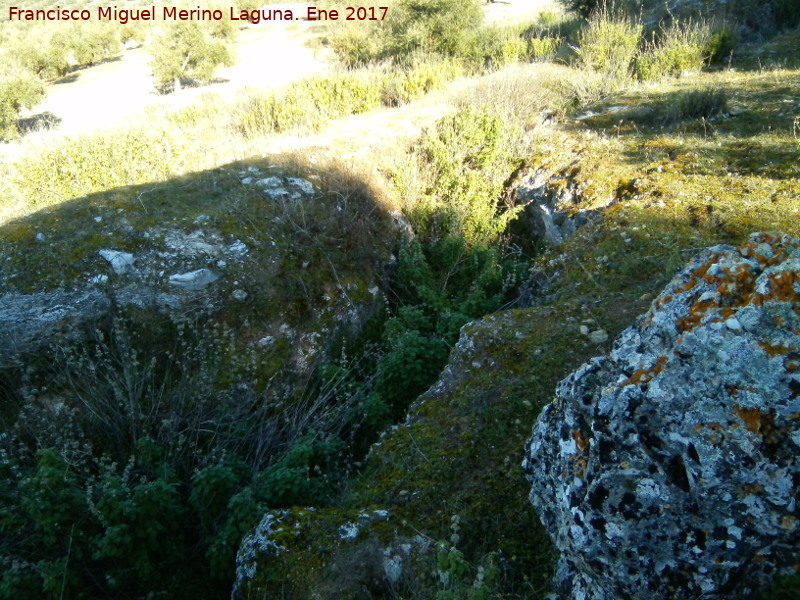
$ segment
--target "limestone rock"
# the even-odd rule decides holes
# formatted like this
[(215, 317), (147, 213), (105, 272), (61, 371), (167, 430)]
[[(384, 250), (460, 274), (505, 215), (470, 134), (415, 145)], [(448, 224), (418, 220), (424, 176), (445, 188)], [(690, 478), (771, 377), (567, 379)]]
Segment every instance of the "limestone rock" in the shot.
[(593, 359), (559, 383), (555, 401), (543, 410), (528, 442), (523, 467), (532, 484), (531, 501), (562, 555), (555, 581), (559, 598), (573, 600), (746, 598), (781, 571), (792, 572), (800, 562), (800, 521), (796, 501), (800, 479), (800, 240), (775, 234), (755, 234), (740, 247), (716, 246), (699, 255), (674, 278), (636, 325), (622, 332), (608, 356)]
[(103, 249), (97, 253), (110, 264), (115, 274), (121, 275), (135, 272), (134, 263), (135, 259), (132, 254), (115, 250)]
[(577, 183), (555, 176), (545, 169), (537, 169), (523, 176), (516, 191), (518, 204), (526, 207), (522, 217), (534, 236), (544, 240), (548, 246), (558, 246), (566, 239), (575, 233), (577, 229), (589, 221), (593, 213), (592, 211), (576, 211), (575, 207), (580, 202), (581, 190)]
[(90, 326), (108, 312), (111, 302), (107, 296), (95, 290), (79, 291), (53, 290), (55, 291), (30, 294), (10, 293), (0, 296), (0, 366), (6, 359), (10, 360), (19, 353), (31, 352), (50, 341), (60, 334), (70, 336), (82, 328)]
[(219, 279), (219, 276), (208, 269), (204, 268), (185, 273), (176, 274), (169, 276), (169, 283), (174, 286), (183, 289), (193, 291), (198, 291), (204, 289), (213, 282)]

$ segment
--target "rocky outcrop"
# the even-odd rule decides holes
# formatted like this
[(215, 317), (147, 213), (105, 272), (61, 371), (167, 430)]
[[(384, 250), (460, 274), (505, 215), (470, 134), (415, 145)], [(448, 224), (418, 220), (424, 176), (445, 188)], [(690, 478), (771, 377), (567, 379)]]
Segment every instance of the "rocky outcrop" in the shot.
[(622, 332), (609, 355), (591, 360), (558, 384), (555, 401), (542, 411), (527, 445), (523, 467), (532, 485), (531, 501), (562, 555), (555, 580), (559, 598), (571, 600), (745, 598), (782, 570), (794, 571), (799, 562), (800, 523), (796, 504), (800, 467), (800, 240), (774, 234), (756, 234), (740, 247), (716, 246), (698, 256), (674, 278), (636, 325)]

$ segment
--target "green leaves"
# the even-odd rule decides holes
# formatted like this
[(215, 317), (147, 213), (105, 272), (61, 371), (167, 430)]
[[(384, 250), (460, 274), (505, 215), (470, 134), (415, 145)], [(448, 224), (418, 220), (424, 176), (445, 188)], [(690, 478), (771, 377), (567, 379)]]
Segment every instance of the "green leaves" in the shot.
[(0, 139), (12, 139), (18, 137), (18, 132), (16, 123), (23, 108), (31, 108), (40, 102), (44, 95), (44, 85), (38, 77), (24, 71), (20, 71), (13, 73), (0, 73)]
[(165, 28), (161, 35), (153, 41), (151, 48), (153, 74), (159, 87), (163, 89), (172, 86), (174, 91), (180, 90), (181, 80), (205, 82), (210, 81), (218, 67), (233, 65), (233, 57), (227, 40), (216, 38), (195, 21), (178, 21)]

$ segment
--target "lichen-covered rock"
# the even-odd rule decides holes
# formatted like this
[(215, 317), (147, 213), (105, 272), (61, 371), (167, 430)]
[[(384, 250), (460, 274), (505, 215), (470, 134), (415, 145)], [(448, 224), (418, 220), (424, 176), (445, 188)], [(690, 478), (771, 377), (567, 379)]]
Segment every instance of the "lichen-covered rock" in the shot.
[(555, 582), (560, 598), (573, 600), (746, 598), (780, 571), (793, 571), (800, 562), (800, 522), (796, 502), (800, 480), (800, 240), (776, 234), (755, 234), (740, 247), (716, 246), (698, 256), (672, 280), (637, 325), (622, 332), (608, 356), (591, 360), (558, 384), (556, 400), (542, 411), (527, 446), (523, 467), (532, 484), (531, 501), (562, 555)]

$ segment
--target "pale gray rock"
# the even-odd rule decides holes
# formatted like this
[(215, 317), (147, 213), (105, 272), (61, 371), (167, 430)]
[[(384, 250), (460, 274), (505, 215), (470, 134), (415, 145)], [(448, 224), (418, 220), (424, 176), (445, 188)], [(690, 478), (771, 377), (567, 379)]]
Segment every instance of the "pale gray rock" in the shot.
[(305, 179), (296, 177), (287, 177), (287, 182), (292, 186), (299, 189), (302, 192), (307, 195), (313, 195), (315, 191), (313, 184), (309, 181)]
[(107, 296), (97, 290), (81, 291), (56, 290), (31, 294), (8, 293), (0, 297), (0, 356), (10, 359), (20, 353), (31, 352), (52, 341), (57, 336), (73, 337), (84, 327), (89, 327), (109, 311), (111, 303)]
[(272, 176), (270, 177), (261, 179), (256, 181), (255, 184), (256, 185), (263, 188), (280, 188), (283, 186), (283, 182), (281, 178), (276, 176)]
[(595, 344), (600, 344), (606, 342), (608, 339), (608, 333), (602, 329), (598, 329), (587, 334), (590, 341)]
[(525, 207), (522, 218), (523, 222), (529, 227), (533, 235), (545, 241), (547, 245), (552, 247), (560, 245), (566, 239), (575, 233), (578, 228), (589, 221), (593, 213), (592, 211), (575, 211), (576, 206), (580, 201), (582, 192), (578, 185), (568, 180), (552, 174), (544, 168), (539, 168), (525, 175), (521, 180), (516, 190), (517, 204)]
[(135, 272), (134, 264), (135, 260), (134, 256), (132, 254), (120, 251), (107, 249), (99, 250), (98, 254), (110, 264), (115, 274), (120, 275), (129, 274)]
[(196, 291), (203, 290), (211, 284), (219, 279), (219, 276), (208, 269), (204, 268), (185, 273), (171, 275), (168, 280), (171, 285), (185, 290)]
[(232, 591), (232, 598), (240, 597), (240, 588), (255, 576), (258, 568), (258, 561), (264, 556), (276, 556), (285, 551), (284, 547), (274, 541), (273, 537), (276, 530), (288, 513), (284, 512), (266, 513), (253, 533), (244, 538), (237, 554), (236, 563), (236, 579)]
[(561, 600), (659, 600), (734, 599), (750, 597), (778, 573), (793, 572), (800, 561), (800, 516), (796, 502), (800, 480), (800, 241), (777, 234), (755, 234), (739, 248), (718, 245), (694, 258), (668, 285), (638, 322), (618, 337), (609, 355), (591, 360), (558, 384), (555, 401), (543, 410), (527, 445), (523, 467), (532, 485), (530, 499), (561, 554), (555, 588)]
[(228, 247), (228, 252), (239, 255), (246, 255), (249, 251), (248, 246), (241, 241), (237, 239)]

